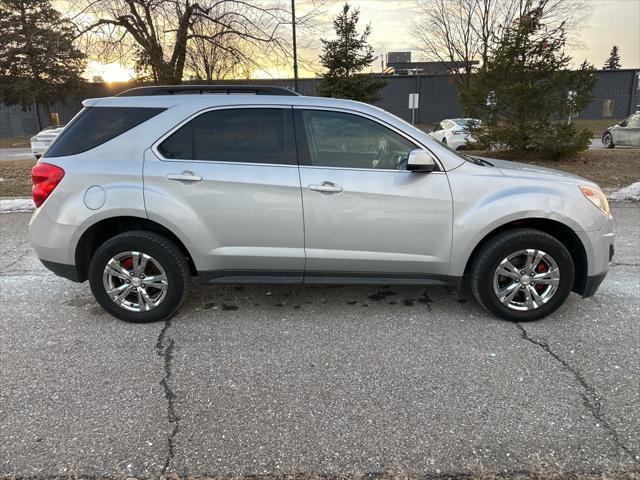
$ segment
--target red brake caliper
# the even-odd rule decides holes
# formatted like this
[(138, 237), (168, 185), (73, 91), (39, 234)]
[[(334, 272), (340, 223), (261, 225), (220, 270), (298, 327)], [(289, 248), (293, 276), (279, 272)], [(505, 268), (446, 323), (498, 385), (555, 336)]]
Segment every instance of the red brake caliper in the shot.
[(128, 270), (131, 270), (133, 267), (133, 259), (134, 258), (130, 257), (128, 258), (127, 258), (121, 262), (122, 266)]
[[(536, 267), (536, 271), (539, 273), (543, 273), (547, 271), (547, 268), (545, 264), (541, 263)], [(540, 284), (536, 284), (535, 287), (537, 291), (541, 291), (544, 290), (545, 286)]]

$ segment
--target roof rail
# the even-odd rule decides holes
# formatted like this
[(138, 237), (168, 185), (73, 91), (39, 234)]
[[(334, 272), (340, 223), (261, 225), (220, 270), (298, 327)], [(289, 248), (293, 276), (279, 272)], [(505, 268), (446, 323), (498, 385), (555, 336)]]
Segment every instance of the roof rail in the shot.
[(179, 94), (246, 94), (265, 95), (288, 96), (299, 96), (299, 94), (283, 87), (271, 86), (243, 85), (170, 85), (168, 86), (157, 86), (139, 87), (127, 90), (116, 95), (117, 97), (130, 96), (176, 95)]

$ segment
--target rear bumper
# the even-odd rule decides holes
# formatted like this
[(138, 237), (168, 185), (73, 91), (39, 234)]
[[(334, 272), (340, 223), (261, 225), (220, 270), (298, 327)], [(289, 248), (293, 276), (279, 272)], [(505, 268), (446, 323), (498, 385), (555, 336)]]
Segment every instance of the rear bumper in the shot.
[(82, 281), (80, 278), (78, 271), (75, 265), (70, 265), (53, 262), (48, 261), (40, 259), (41, 263), (48, 269), (58, 276), (62, 277), (77, 283), (81, 283)]

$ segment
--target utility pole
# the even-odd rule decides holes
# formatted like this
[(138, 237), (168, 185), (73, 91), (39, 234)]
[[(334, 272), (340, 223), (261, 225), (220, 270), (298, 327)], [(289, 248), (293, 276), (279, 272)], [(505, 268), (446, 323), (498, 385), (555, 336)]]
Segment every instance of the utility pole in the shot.
[(295, 0), (291, 0), (292, 23), (293, 45), (293, 58), (294, 80), (294, 89), (297, 93), (298, 89), (298, 73), (297, 52), (296, 29), (295, 4)]

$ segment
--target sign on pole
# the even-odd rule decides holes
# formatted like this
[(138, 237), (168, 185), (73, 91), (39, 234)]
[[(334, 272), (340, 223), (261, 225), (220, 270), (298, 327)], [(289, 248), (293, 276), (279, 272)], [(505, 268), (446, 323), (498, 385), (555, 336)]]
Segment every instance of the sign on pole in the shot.
[(415, 124), (415, 112), (417, 108), (418, 110), (419, 100), (419, 94), (417, 93), (410, 93), (409, 96), (409, 108), (412, 112), (412, 124)]

